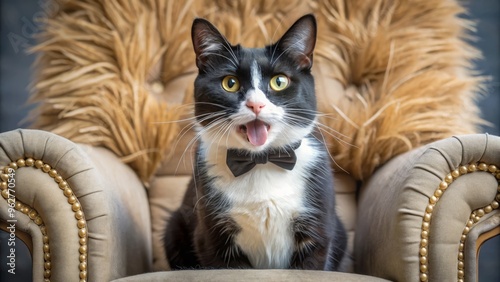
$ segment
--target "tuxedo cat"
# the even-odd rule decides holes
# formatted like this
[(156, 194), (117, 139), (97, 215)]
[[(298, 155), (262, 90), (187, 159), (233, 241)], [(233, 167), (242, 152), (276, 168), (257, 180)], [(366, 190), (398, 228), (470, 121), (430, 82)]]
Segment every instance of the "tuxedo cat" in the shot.
[(230, 45), (223, 35), (208, 21), (197, 18), (192, 24), (192, 38), (199, 73), (195, 81), (195, 110), (199, 142), (196, 148), (194, 174), (181, 207), (172, 216), (165, 235), (165, 249), (172, 269), (212, 268), (261, 268), (337, 270), (345, 252), (346, 236), (344, 229), (336, 214), (332, 175), (329, 156), (325, 147), (313, 134), (317, 118), (314, 82), (311, 70), (316, 39), (316, 22), (314, 16), (307, 15), (299, 19), (274, 45), (254, 49)]

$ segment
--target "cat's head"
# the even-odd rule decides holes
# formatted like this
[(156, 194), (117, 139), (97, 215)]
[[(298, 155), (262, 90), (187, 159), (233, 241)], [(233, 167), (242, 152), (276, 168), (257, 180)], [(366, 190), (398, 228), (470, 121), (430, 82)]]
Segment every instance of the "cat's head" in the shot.
[(221, 33), (209, 22), (203, 19), (195, 19), (192, 28), (193, 45), (196, 55), (196, 62), (199, 72), (195, 82), (195, 113), (200, 129), (201, 138), (205, 144), (216, 145), (229, 149), (243, 149), (254, 152), (286, 146), (298, 142), (311, 132), (316, 119), (316, 102), (314, 82), (311, 72), (313, 55), (316, 39), (316, 22), (314, 16), (306, 15), (295, 22), (283, 36), (273, 44), (262, 48), (246, 48), (239, 45), (231, 45)]

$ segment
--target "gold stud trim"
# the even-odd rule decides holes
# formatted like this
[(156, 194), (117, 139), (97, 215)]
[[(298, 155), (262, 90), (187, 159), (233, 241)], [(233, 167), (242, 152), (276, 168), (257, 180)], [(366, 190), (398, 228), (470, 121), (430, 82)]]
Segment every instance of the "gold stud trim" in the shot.
[[(9, 198), (8, 181), (17, 169), (24, 167), (32, 167), (48, 174), (58, 185), (62, 192), (65, 196), (74, 214), (77, 228), (80, 247), (75, 255), (79, 255), (79, 280), (83, 282), (87, 280), (87, 257), (88, 249), (87, 245), (88, 239), (87, 223), (80, 203), (69, 185), (58, 172), (49, 165), (40, 160), (35, 160), (32, 158), (18, 159), (16, 162), (12, 162), (2, 169), (0, 169), (0, 188), (1, 194), (6, 200)], [(43, 236), (44, 270), (44, 282), (50, 281), (52, 265), (50, 252), (49, 237), (47, 233), (47, 229), (42, 219), (36, 210), (20, 201), (16, 200), (15, 209), (27, 215), (33, 222), (39, 226)]]
[(469, 219), (466, 223), (460, 239), (459, 250), (457, 261), (457, 281), (463, 281), (465, 273), (464, 254), (464, 247), (467, 236), (472, 227), (481, 219), (481, 217), (499, 208), (500, 196), (500, 170), (494, 165), (490, 165), (483, 163), (475, 163), (467, 165), (461, 166), (447, 174), (437, 188), (434, 193), (429, 199), (429, 202), (425, 209), (424, 215), (422, 220), (421, 233), (421, 237), (419, 249), (420, 273), (420, 281), (428, 281), (428, 249), (429, 229), (432, 217), (432, 213), (436, 204), (453, 181), (463, 175), (479, 171), (488, 172), (494, 175), (499, 184), (495, 198), (490, 204), (485, 207), (474, 210), (471, 214)]

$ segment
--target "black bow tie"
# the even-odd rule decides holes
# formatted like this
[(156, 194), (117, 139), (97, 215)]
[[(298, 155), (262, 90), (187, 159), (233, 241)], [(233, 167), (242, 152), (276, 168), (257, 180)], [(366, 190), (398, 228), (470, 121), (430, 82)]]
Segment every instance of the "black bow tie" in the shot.
[(258, 164), (263, 164), (270, 162), (286, 170), (291, 170), (294, 168), (297, 158), (294, 150), (300, 147), (301, 142), (299, 142), (285, 149), (274, 149), (267, 152), (252, 154), (245, 150), (229, 149), (227, 153), (226, 163), (229, 168), (235, 177), (237, 177), (251, 170)]

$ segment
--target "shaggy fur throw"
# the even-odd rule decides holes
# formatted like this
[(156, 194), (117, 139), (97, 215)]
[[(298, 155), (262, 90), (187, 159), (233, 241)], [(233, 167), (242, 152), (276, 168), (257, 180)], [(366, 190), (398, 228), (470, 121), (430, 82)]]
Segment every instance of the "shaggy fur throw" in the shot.
[(357, 179), (367, 179), (376, 168), (396, 155), (433, 141), (454, 135), (477, 132), (481, 121), (475, 101), (481, 86), (481, 78), (473, 74), (471, 61), (480, 54), (464, 41), (471, 24), (459, 16), (465, 11), (455, 0), (317, 0), (301, 1), (229, 0), (207, 1), (199, 0), (177, 1), (153, 0), (55, 0), (57, 11), (47, 19), (37, 45), (32, 49), (39, 54), (35, 67), (37, 72), (33, 86), (33, 100), (38, 105), (34, 113), (34, 127), (51, 131), (77, 142), (108, 148), (134, 169), (146, 184), (165, 158), (179, 158), (171, 153), (182, 127), (176, 121), (190, 115), (191, 87), (195, 75), (194, 58), (190, 38), (191, 22), (196, 17), (204, 17), (215, 23), (232, 43), (241, 43), (250, 47), (268, 44), (280, 36), (286, 27), (303, 14), (312, 12), (317, 16), (319, 29), (314, 66), (321, 121), (328, 128), (322, 131), (339, 170), (344, 170)]

